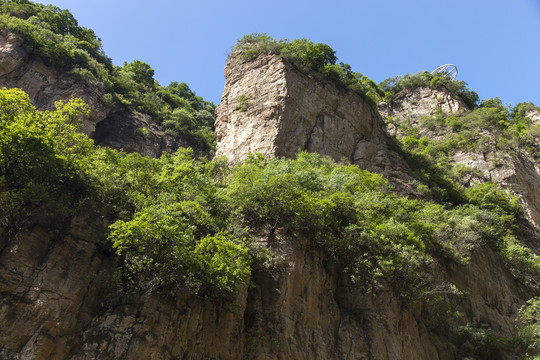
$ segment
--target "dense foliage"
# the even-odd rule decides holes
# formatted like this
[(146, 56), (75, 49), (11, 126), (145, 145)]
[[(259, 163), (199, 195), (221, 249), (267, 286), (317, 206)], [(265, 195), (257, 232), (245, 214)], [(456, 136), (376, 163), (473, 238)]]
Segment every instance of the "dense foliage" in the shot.
[(520, 308), (518, 320), (520, 323), (519, 331), (517, 339), (518, 340), (518, 344), (526, 355), (525, 359), (534, 360), (538, 360), (540, 357), (540, 297), (536, 297), (529, 300), (526, 305)]
[(0, 30), (16, 31), (24, 40), (24, 45), (31, 57), (39, 59), (51, 66), (59, 68), (77, 77), (82, 81), (105, 90), (103, 101), (113, 106), (121, 106), (150, 115), (153, 120), (164, 127), (167, 133), (175, 137), (185, 137), (206, 153), (212, 153), (215, 146), (215, 137), (213, 130), (215, 105), (198, 96), (184, 83), (173, 82), (167, 86), (160, 86), (154, 78), (154, 70), (147, 64), (138, 60), (115, 67), (103, 51), (101, 41), (92, 30), (79, 26), (77, 21), (69, 11), (60, 9), (54, 6), (34, 3), (27, 0), (0, 0)]
[[(367, 288), (375, 284), (378, 276), (388, 280), (404, 294), (416, 291), (429, 284), (429, 279), (425, 278), (429, 265), (437, 258), (467, 263), (470, 249), (485, 241), (503, 253), (510, 242), (518, 243), (509, 230), (519, 206), (502, 191), (494, 187), (489, 188), (497, 195), (480, 198), (478, 194), (481, 190), (463, 194), (466, 204), (452, 208), (433, 203), (399, 197), (392, 193), (386, 180), (379, 175), (360, 170), (355, 165), (339, 166), (314, 154), (300, 153), (295, 161), (283, 159), (270, 161), (255, 157), (234, 170), (228, 192), (233, 208), (238, 209), (243, 223), (247, 223), (252, 230), (273, 235), (279, 230), (298, 235), (308, 236), (333, 254), (347, 271), (363, 279)], [(538, 263), (533, 268), (538, 271)]]
[(431, 74), (428, 70), (414, 74), (407, 74), (404, 76), (398, 76), (384, 80), (379, 86), (384, 95), (384, 101), (390, 101), (398, 94), (406, 90), (411, 91), (420, 87), (445, 88), (457, 97), (464, 101), (465, 104), (471, 109), (476, 108), (479, 98), (475, 92), (468, 89), (467, 85), (464, 81), (452, 80), (449, 76), (437, 74)]
[[(539, 273), (539, 260), (513, 236), (511, 227), (520, 206), (504, 192), (489, 183), (461, 191), (463, 205), (445, 206), (431, 202), (403, 198), (394, 194), (383, 176), (364, 171), (353, 165), (340, 166), (315, 154), (300, 153), (296, 159), (278, 159), (270, 161), (255, 155), (236, 167), (230, 167), (224, 159), (194, 159), (190, 151), (184, 150), (155, 159), (93, 146), (86, 137), (77, 133), (77, 121), (86, 111), (85, 106), (76, 100), (58, 106), (55, 112), (36, 112), (24, 93), (18, 90), (1, 90), (0, 105), (3, 110), (0, 126), (0, 163), (2, 218), (4, 225), (21, 224), (21, 218), (12, 214), (38, 214), (27, 210), (48, 208), (53, 213), (62, 205), (67, 217), (79, 198), (92, 197), (116, 209), (116, 221), (110, 227), (110, 244), (124, 260), (125, 267), (138, 286), (148, 290), (165, 287), (180, 287), (205, 296), (224, 296), (249, 279), (252, 260), (262, 261), (269, 257), (254, 240), (262, 236), (278, 242), (282, 236), (305, 237), (334, 257), (344, 270), (356, 276), (369, 289), (381, 279), (390, 282), (405, 296), (413, 296), (431, 285), (425, 270), (435, 261), (467, 262), (471, 248), (486, 242), (500, 253), (517, 272), (524, 274)], [(69, 196), (71, 202), (55, 203), (54, 198)]]
[[(295, 159), (268, 160), (256, 154), (237, 166), (229, 166), (225, 159), (194, 159), (192, 151), (183, 149), (156, 159), (94, 146), (87, 137), (79, 133), (82, 118), (88, 115), (89, 109), (80, 99), (56, 103), (56, 111), (37, 112), (23, 91), (0, 89), (0, 226), (15, 233), (28, 224), (38, 224), (58, 232), (64, 231), (80, 201), (90, 197), (115, 210), (105, 244), (121, 258), (123, 281), (140, 290), (185, 289), (196, 295), (223, 299), (249, 280), (253, 265), (278, 261), (271, 251), (284, 237), (307, 240), (333, 258), (338, 266), (367, 291), (377, 291), (377, 286), (388, 283), (406, 299), (424, 297), (427, 310), (444, 301), (428, 270), (437, 263), (468, 263), (473, 248), (488, 245), (499, 254), (513, 274), (525, 282), (540, 275), (540, 258), (514, 236), (521, 209), (518, 201), (489, 181), (465, 188), (459, 182), (483, 175), (463, 166), (451, 166), (450, 156), (462, 150), (494, 154), (525, 149), (539, 160), (540, 127), (533, 125), (527, 113), (540, 110), (528, 102), (509, 108), (498, 99), (482, 100), (463, 83), (425, 72), (387, 80), (380, 87), (338, 60), (329, 45), (313, 43), (305, 39), (277, 41), (264, 34), (251, 34), (239, 40), (232, 53), (251, 60), (262, 53), (279, 54), (304, 71), (361, 93), (375, 103), (384, 97), (387, 101), (399, 92), (421, 86), (444, 87), (463, 99), (473, 111), (462, 114), (437, 113), (421, 120), (418, 127), (402, 122), (392, 123), (404, 136), (397, 145), (418, 178), (418, 190), (428, 201), (404, 198), (395, 194), (385, 178), (350, 165), (343, 166), (314, 154), (300, 152)], [(91, 30), (80, 27), (68, 11), (23, 0), (0, 0), (0, 27), (22, 35), (32, 56), (68, 71), (93, 85), (106, 88), (105, 101), (149, 114), (173, 136), (186, 136), (210, 153), (214, 145), (213, 124), (214, 105), (195, 95), (184, 82), (162, 87), (154, 80), (154, 70), (141, 60), (115, 67), (102, 51), (101, 43)], [(457, 329), (457, 342), (473, 344), (476, 356), (495, 358), (510, 342), (485, 329), (468, 324)], [(521, 328), (516, 343), (531, 357), (539, 354), (540, 299), (534, 297), (520, 311)], [(425, 138), (425, 133), (445, 133), (444, 137)], [(242, 98), (238, 111), (247, 108), (248, 98)], [(268, 249), (261, 245), (261, 238), (268, 240)], [(443, 308), (444, 320), (450, 310)]]
[(238, 40), (236, 44), (232, 49), (230, 56), (240, 56), (247, 61), (252, 60), (262, 54), (275, 54), (281, 56), (294, 64), (303, 71), (315, 74), (319, 79), (330, 81), (338, 85), (352, 90), (358, 93), (362, 96), (373, 106), (378, 102), (379, 98), (383, 95), (376, 83), (371, 80), (367, 77), (357, 72), (353, 72), (350, 65), (343, 63), (336, 64), (337, 58), (333, 49), (328, 45), (320, 43), (314, 43), (307, 39), (297, 39), (290, 41), (286, 39), (276, 40), (266, 34), (260, 33), (254, 33), (245, 36)]
[(63, 226), (63, 222), (69, 215), (67, 209), (72, 201), (76, 201), (85, 190), (85, 183), (77, 169), (81, 167), (85, 156), (91, 152), (92, 144), (88, 138), (77, 131), (80, 124), (80, 117), (88, 113), (88, 107), (79, 100), (73, 100), (67, 103), (57, 103), (57, 110), (53, 112), (36, 112), (27, 95), (19, 90), (0, 90), (0, 187), (2, 191), (0, 195), (0, 224), (5, 225), (10, 224), (22, 227), (26, 221), (38, 215), (37, 219), (46, 225)]
[(110, 149), (95, 147), (87, 137), (79, 132), (82, 117), (87, 115), (88, 107), (79, 100), (72, 100), (67, 103), (57, 103), (57, 110), (52, 112), (36, 111), (25, 92), (15, 89), (10, 90), (2, 89), (0, 95), (0, 223), (11, 231), (16, 231), (28, 221), (51, 227), (51, 230), (62, 231), (80, 200), (89, 196), (116, 208), (118, 221), (113, 224), (110, 235), (112, 245), (124, 259), (126, 268), (139, 285), (151, 289), (156, 287), (178, 285), (202, 295), (217, 296), (230, 292), (249, 275), (251, 258), (244, 238), (227, 229), (228, 217), (218, 191), (220, 168), (226, 166), (218, 161), (208, 163), (193, 159), (191, 153), (183, 151), (157, 159), (146, 158), (138, 154), (127, 154)]

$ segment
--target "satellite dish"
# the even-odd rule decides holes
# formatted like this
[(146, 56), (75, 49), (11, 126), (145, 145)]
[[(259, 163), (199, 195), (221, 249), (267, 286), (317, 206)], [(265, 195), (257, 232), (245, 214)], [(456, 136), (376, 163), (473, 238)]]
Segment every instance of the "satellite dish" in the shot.
[(455, 80), (457, 76), (458, 71), (456, 66), (452, 64), (446, 64), (438, 67), (430, 73), (435, 75), (435, 74), (443, 76), (448, 76), (451, 80)]

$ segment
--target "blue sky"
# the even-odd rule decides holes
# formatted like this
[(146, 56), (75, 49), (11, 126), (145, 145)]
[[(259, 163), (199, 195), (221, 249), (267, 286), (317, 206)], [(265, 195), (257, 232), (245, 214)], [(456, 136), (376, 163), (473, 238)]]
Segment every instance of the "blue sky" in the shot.
[(196, 93), (207, 100), (219, 103), (224, 84), (223, 68), (226, 63), (226, 54), (241, 36), (255, 32), (267, 33), (277, 39), (305, 38), (330, 45), (340, 60), (351, 65), (353, 69), (379, 82), (389, 77), (433, 69), (442, 64), (453, 63), (459, 68), (458, 80), (463, 80), (483, 99), (498, 97), (505, 103), (533, 102), (540, 107), (540, 0), (370, 0), (275, 0), (271, 2), (239, 0), (220, 1), (214, 0), (158, 0), (150, 1), (130, 0), (56, 0), (41, 2), (69, 9), (79, 21), (79, 25), (92, 28), (103, 41), (105, 51), (115, 64), (120, 65), (125, 61), (141, 60), (150, 64), (155, 71), (155, 77), (163, 86), (173, 81), (186, 82)]

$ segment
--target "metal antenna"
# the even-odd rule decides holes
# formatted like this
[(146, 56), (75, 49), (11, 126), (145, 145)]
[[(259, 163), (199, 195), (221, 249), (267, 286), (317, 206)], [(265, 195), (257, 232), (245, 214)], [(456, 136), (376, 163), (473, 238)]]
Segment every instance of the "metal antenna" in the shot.
[(430, 73), (432, 74), (436, 74), (444, 76), (448, 76), (451, 80), (455, 80), (457, 76), (458, 70), (456, 66), (452, 64), (446, 64), (438, 67)]

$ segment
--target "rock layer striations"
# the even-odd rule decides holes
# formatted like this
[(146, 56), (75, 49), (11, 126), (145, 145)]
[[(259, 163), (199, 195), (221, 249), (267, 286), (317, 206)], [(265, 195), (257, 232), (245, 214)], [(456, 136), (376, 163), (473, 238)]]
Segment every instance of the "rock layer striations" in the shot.
[(231, 59), (225, 68), (226, 83), (221, 102), (216, 111), (217, 156), (224, 155), (232, 162), (238, 162), (244, 159), (251, 153), (259, 153), (268, 157), (293, 157), (301, 149), (331, 157), (336, 161), (357, 164), (364, 169), (380, 172), (390, 177), (407, 177), (408, 168), (404, 161), (388, 146), (390, 139), (384, 129), (384, 123), (378, 113), (363, 97), (356, 93), (327, 82), (320, 81), (314, 76), (300, 71), (293, 65), (281, 57), (274, 55), (262, 55), (253, 61), (245, 62), (238, 56)]

